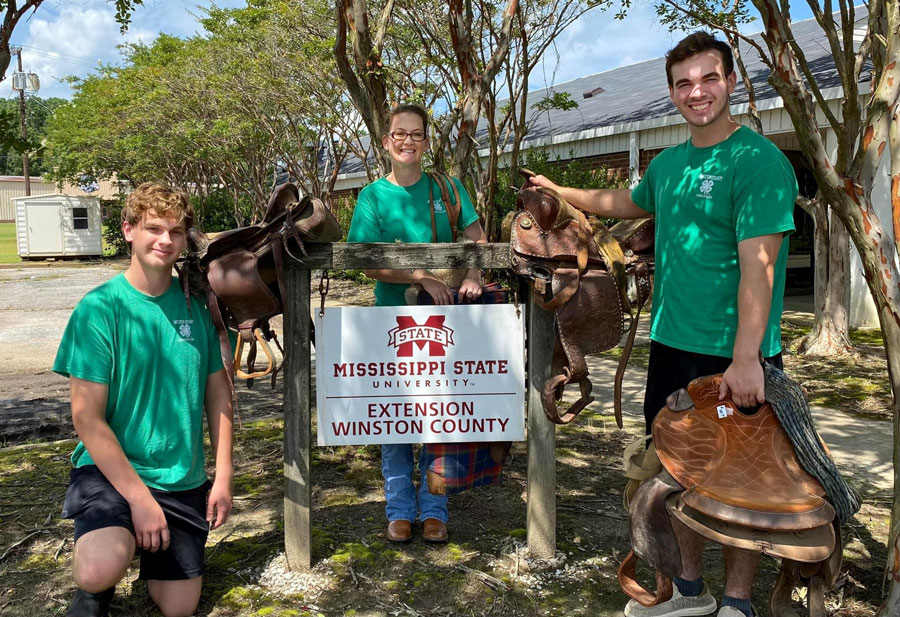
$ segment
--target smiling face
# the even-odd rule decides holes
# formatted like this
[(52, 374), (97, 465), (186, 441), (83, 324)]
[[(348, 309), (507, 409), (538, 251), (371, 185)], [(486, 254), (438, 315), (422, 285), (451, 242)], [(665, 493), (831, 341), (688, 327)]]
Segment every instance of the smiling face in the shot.
[(694, 55), (671, 66), (672, 85), (670, 89), (670, 98), (691, 128), (714, 128), (730, 122), (729, 96), (734, 90), (736, 83), (736, 74), (725, 75), (722, 57), (720, 53), (714, 50), (709, 50)]
[(132, 256), (132, 263), (137, 262), (145, 271), (157, 271), (163, 273), (169, 273), (186, 246), (186, 226), (184, 221), (177, 221), (173, 218), (163, 217), (158, 216), (152, 209), (143, 214), (142, 219), (135, 225), (131, 225), (127, 220), (122, 223), (123, 234), (126, 240), (131, 244)]
[(394, 139), (389, 135), (385, 135), (382, 140), (383, 148), (387, 150), (392, 161), (392, 165), (396, 167), (421, 169), (422, 162), (425, 152), (429, 149), (429, 144), (422, 119), (416, 113), (400, 113), (393, 117), (389, 129), (390, 133), (404, 132), (408, 135), (419, 134), (426, 135), (425, 139), (421, 141), (415, 141), (409, 136), (402, 140)]

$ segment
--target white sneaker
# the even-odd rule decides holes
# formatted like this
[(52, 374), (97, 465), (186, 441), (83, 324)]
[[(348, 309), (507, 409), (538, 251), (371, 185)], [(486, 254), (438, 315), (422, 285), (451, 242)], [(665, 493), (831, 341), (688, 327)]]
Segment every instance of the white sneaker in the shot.
[[(717, 614), (717, 617), (745, 617), (744, 612), (732, 606), (722, 606)], [(757, 615), (756, 610), (753, 610), (753, 615)]]
[[(717, 606), (716, 600), (711, 595), (705, 582), (701, 593), (697, 596), (683, 596), (679, 591), (677, 586), (673, 584), (673, 595), (671, 599), (655, 606), (645, 607), (633, 599), (629, 601), (624, 610), (625, 617), (698, 617), (711, 614), (716, 610)], [(724, 614), (720, 611), (718, 617), (744, 617), (738, 610), (738, 616), (734, 616), (729, 613)], [(734, 610), (732, 607), (722, 607)]]

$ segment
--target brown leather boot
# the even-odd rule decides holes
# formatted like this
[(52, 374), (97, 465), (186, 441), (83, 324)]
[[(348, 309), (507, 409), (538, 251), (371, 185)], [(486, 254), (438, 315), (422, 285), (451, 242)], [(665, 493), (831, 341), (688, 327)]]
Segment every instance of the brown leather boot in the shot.
[(387, 529), (387, 536), (390, 541), (395, 542), (407, 542), (411, 540), (412, 536), (412, 527), (410, 521), (402, 520), (395, 520), (389, 522)]
[(436, 518), (426, 518), (423, 522), (423, 538), (426, 542), (437, 543), (447, 543), (448, 535), (446, 523)]

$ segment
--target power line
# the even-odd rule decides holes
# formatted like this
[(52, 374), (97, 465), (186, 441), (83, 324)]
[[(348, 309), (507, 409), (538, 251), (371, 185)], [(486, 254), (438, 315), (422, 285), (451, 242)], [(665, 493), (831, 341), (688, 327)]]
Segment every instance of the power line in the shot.
[(86, 62), (90, 62), (94, 61), (91, 58), (58, 52), (28, 45), (21, 45), (22, 48), (28, 50), (32, 50), (36, 52), (39, 52), (51, 54), (58, 56)]
[(37, 50), (26, 46), (22, 46), (27, 53), (37, 56), (55, 60), (66, 63), (88, 68), (94, 68), (98, 66), (96, 62), (93, 62), (86, 59), (74, 59), (74, 57), (69, 58), (53, 52)]

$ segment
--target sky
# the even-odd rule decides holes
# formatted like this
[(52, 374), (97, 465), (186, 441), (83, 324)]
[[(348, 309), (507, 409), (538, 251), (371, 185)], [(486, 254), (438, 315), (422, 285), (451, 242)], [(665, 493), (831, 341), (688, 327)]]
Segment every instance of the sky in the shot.
[[(65, 81), (66, 76), (86, 76), (96, 69), (99, 63), (117, 63), (121, 61), (118, 45), (136, 41), (151, 42), (162, 32), (184, 38), (203, 31), (197, 20), (200, 6), (209, 5), (202, 0), (145, 0), (145, 5), (136, 8), (129, 31), (122, 35), (114, 18), (114, 4), (105, 0), (45, 0), (39, 8), (22, 19), (13, 34), (11, 43), (23, 46), (23, 67), (25, 71), (37, 73), (41, 84), (39, 96), (71, 98), (72, 90)], [(670, 33), (657, 23), (652, 3), (645, 0), (635, 0), (626, 20), (620, 21), (613, 19), (613, 11), (592, 11), (571, 25), (558, 40), (555, 53), (549, 51), (544, 63), (530, 79), (533, 90), (552, 83), (558, 84), (588, 75), (662, 56), (681, 38), (681, 33)], [(7, 98), (14, 97), (8, 77), (0, 86), (0, 93)], [(245, 0), (216, 0), (219, 7), (243, 6)], [(759, 26), (751, 25), (748, 32), (759, 31)], [(809, 17), (805, 15), (795, 13), (794, 19)], [(16, 66), (14, 58), (10, 70)]]

